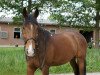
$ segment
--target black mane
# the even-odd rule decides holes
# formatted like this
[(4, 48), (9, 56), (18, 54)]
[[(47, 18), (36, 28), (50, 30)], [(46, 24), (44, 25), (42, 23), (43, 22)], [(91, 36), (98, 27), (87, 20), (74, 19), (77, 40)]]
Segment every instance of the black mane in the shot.
[(48, 42), (49, 40), (51, 35), (50, 32), (49, 32), (44, 29), (40, 27), (38, 30), (37, 44), (36, 48), (37, 48), (39, 58), (40, 62), (39, 60), (40, 64), (41, 67), (39, 68), (42, 68), (44, 66), (45, 60), (46, 48), (47, 50), (46, 46), (47, 48)]

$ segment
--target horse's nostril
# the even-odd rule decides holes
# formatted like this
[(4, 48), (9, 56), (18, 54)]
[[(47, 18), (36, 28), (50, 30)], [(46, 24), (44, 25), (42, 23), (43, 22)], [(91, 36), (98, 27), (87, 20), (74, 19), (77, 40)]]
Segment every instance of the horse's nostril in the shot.
[(28, 55), (28, 50), (27, 53)]
[(28, 49), (26, 49), (26, 53), (28, 54)]

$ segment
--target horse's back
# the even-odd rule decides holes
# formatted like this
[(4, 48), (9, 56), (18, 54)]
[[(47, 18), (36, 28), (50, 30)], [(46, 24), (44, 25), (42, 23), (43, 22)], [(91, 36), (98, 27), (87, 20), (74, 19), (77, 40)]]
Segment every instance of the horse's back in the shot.
[[(59, 34), (56, 34), (52, 36), (53, 37), (53, 41), (55, 44), (56, 42), (62, 42), (62, 43), (65, 43), (66, 46), (69, 46), (67, 44), (71, 44), (71, 46), (73, 46), (75, 48), (75, 45), (77, 45), (77, 47), (80, 46), (82, 48), (83, 47), (83, 49), (87, 48), (87, 43), (86, 40), (82, 34), (79, 33), (80, 32), (74, 31), (72, 30), (72, 31), (67, 31), (67, 32), (64, 32)], [(65, 42), (66, 42), (66, 43)], [(59, 43), (60, 44), (60, 43)]]

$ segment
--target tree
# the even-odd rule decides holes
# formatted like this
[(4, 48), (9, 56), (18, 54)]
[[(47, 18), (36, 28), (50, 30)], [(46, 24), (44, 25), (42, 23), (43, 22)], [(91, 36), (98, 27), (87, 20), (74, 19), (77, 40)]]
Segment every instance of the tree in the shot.
[[(37, 0), (4, 0), (0, 0), (0, 9), (1, 7), (0, 11), (2, 12), (6, 12), (11, 10), (14, 12), (12, 13), (16, 15), (16, 16), (12, 18), (14, 19), (17, 24), (19, 22), (17, 21), (22, 21), (22, 11), (23, 7), (27, 7), (28, 11), (29, 14), (34, 7), (39, 5), (40, 1), (39, 4), (38, 2), (35, 1)], [(40, 0), (38, 0), (36, 1), (38, 1)]]
[(0, 11), (2, 12), (6, 12), (12, 10), (13, 11), (12, 15), (13, 14), (17, 15), (14, 17), (13, 16), (14, 20), (16, 20), (16, 24), (18, 20), (19, 22), (22, 18), (22, 14), (21, 16), (22, 11), (23, 3), (24, 0), (0, 0), (0, 4), (1, 10)]
[(52, 16), (51, 14), (50, 18), (55, 19), (62, 25), (78, 26), (88, 27), (92, 28), (91, 27), (95, 28), (95, 47), (98, 48), (99, 46), (99, 34), (100, 26), (99, 28), (100, 13), (100, 0), (64, 0), (66, 1), (61, 0), (57, 2), (56, 1), (56, 5), (55, 3), (51, 5), (52, 7), (51, 11), (50, 9)]
[[(40, 12), (43, 11), (43, 9), (45, 9), (45, 5), (48, 5), (47, 3), (48, 3), (47, 1), (51, 1), (51, 0), (47, 0), (47, 1), (44, 0), (0, 0), (0, 10), (1, 12), (6, 12), (12, 10), (14, 15), (15, 14), (15, 17), (13, 17), (15, 23), (19, 23), (20, 21), (22, 21), (22, 9), (23, 9), (23, 7), (27, 7), (28, 13), (30, 13), (32, 11), (32, 9), (34, 9), (35, 7), (39, 7), (41, 11)], [(18, 22), (19, 21), (19, 22)]]
[(100, 26), (99, 28), (100, 15), (100, 0), (96, 0), (96, 4), (95, 2), (96, 5), (95, 10), (96, 8), (96, 13), (95, 22), (96, 20), (95, 29), (95, 39), (96, 43), (95, 41), (96, 45), (96, 48), (100, 47), (99, 46), (99, 41), (100, 43), (99, 39), (100, 38), (99, 35)]
[(4, 11), (3, 12), (6, 10), (9, 10), (7, 11), (12, 10), (14, 14), (18, 15), (22, 14), (22, 11), (23, 7), (27, 7), (29, 14), (31, 12), (33, 8), (38, 7), (42, 8), (44, 4), (47, 4), (47, 1), (50, 1), (52, 0), (46, 0), (46, 1), (44, 0), (0, 0), (0, 9), (1, 7), (0, 11)]

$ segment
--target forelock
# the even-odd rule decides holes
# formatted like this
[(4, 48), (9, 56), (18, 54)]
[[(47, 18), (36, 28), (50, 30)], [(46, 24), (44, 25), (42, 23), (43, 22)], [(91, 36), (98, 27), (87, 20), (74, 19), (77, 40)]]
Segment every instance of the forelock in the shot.
[(37, 19), (32, 16), (34, 15), (30, 14), (29, 13), (28, 18), (25, 19), (25, 23), (29, 23), (29, 22), (33, 24), (34, 26), (34, 24), (38, 25)]

